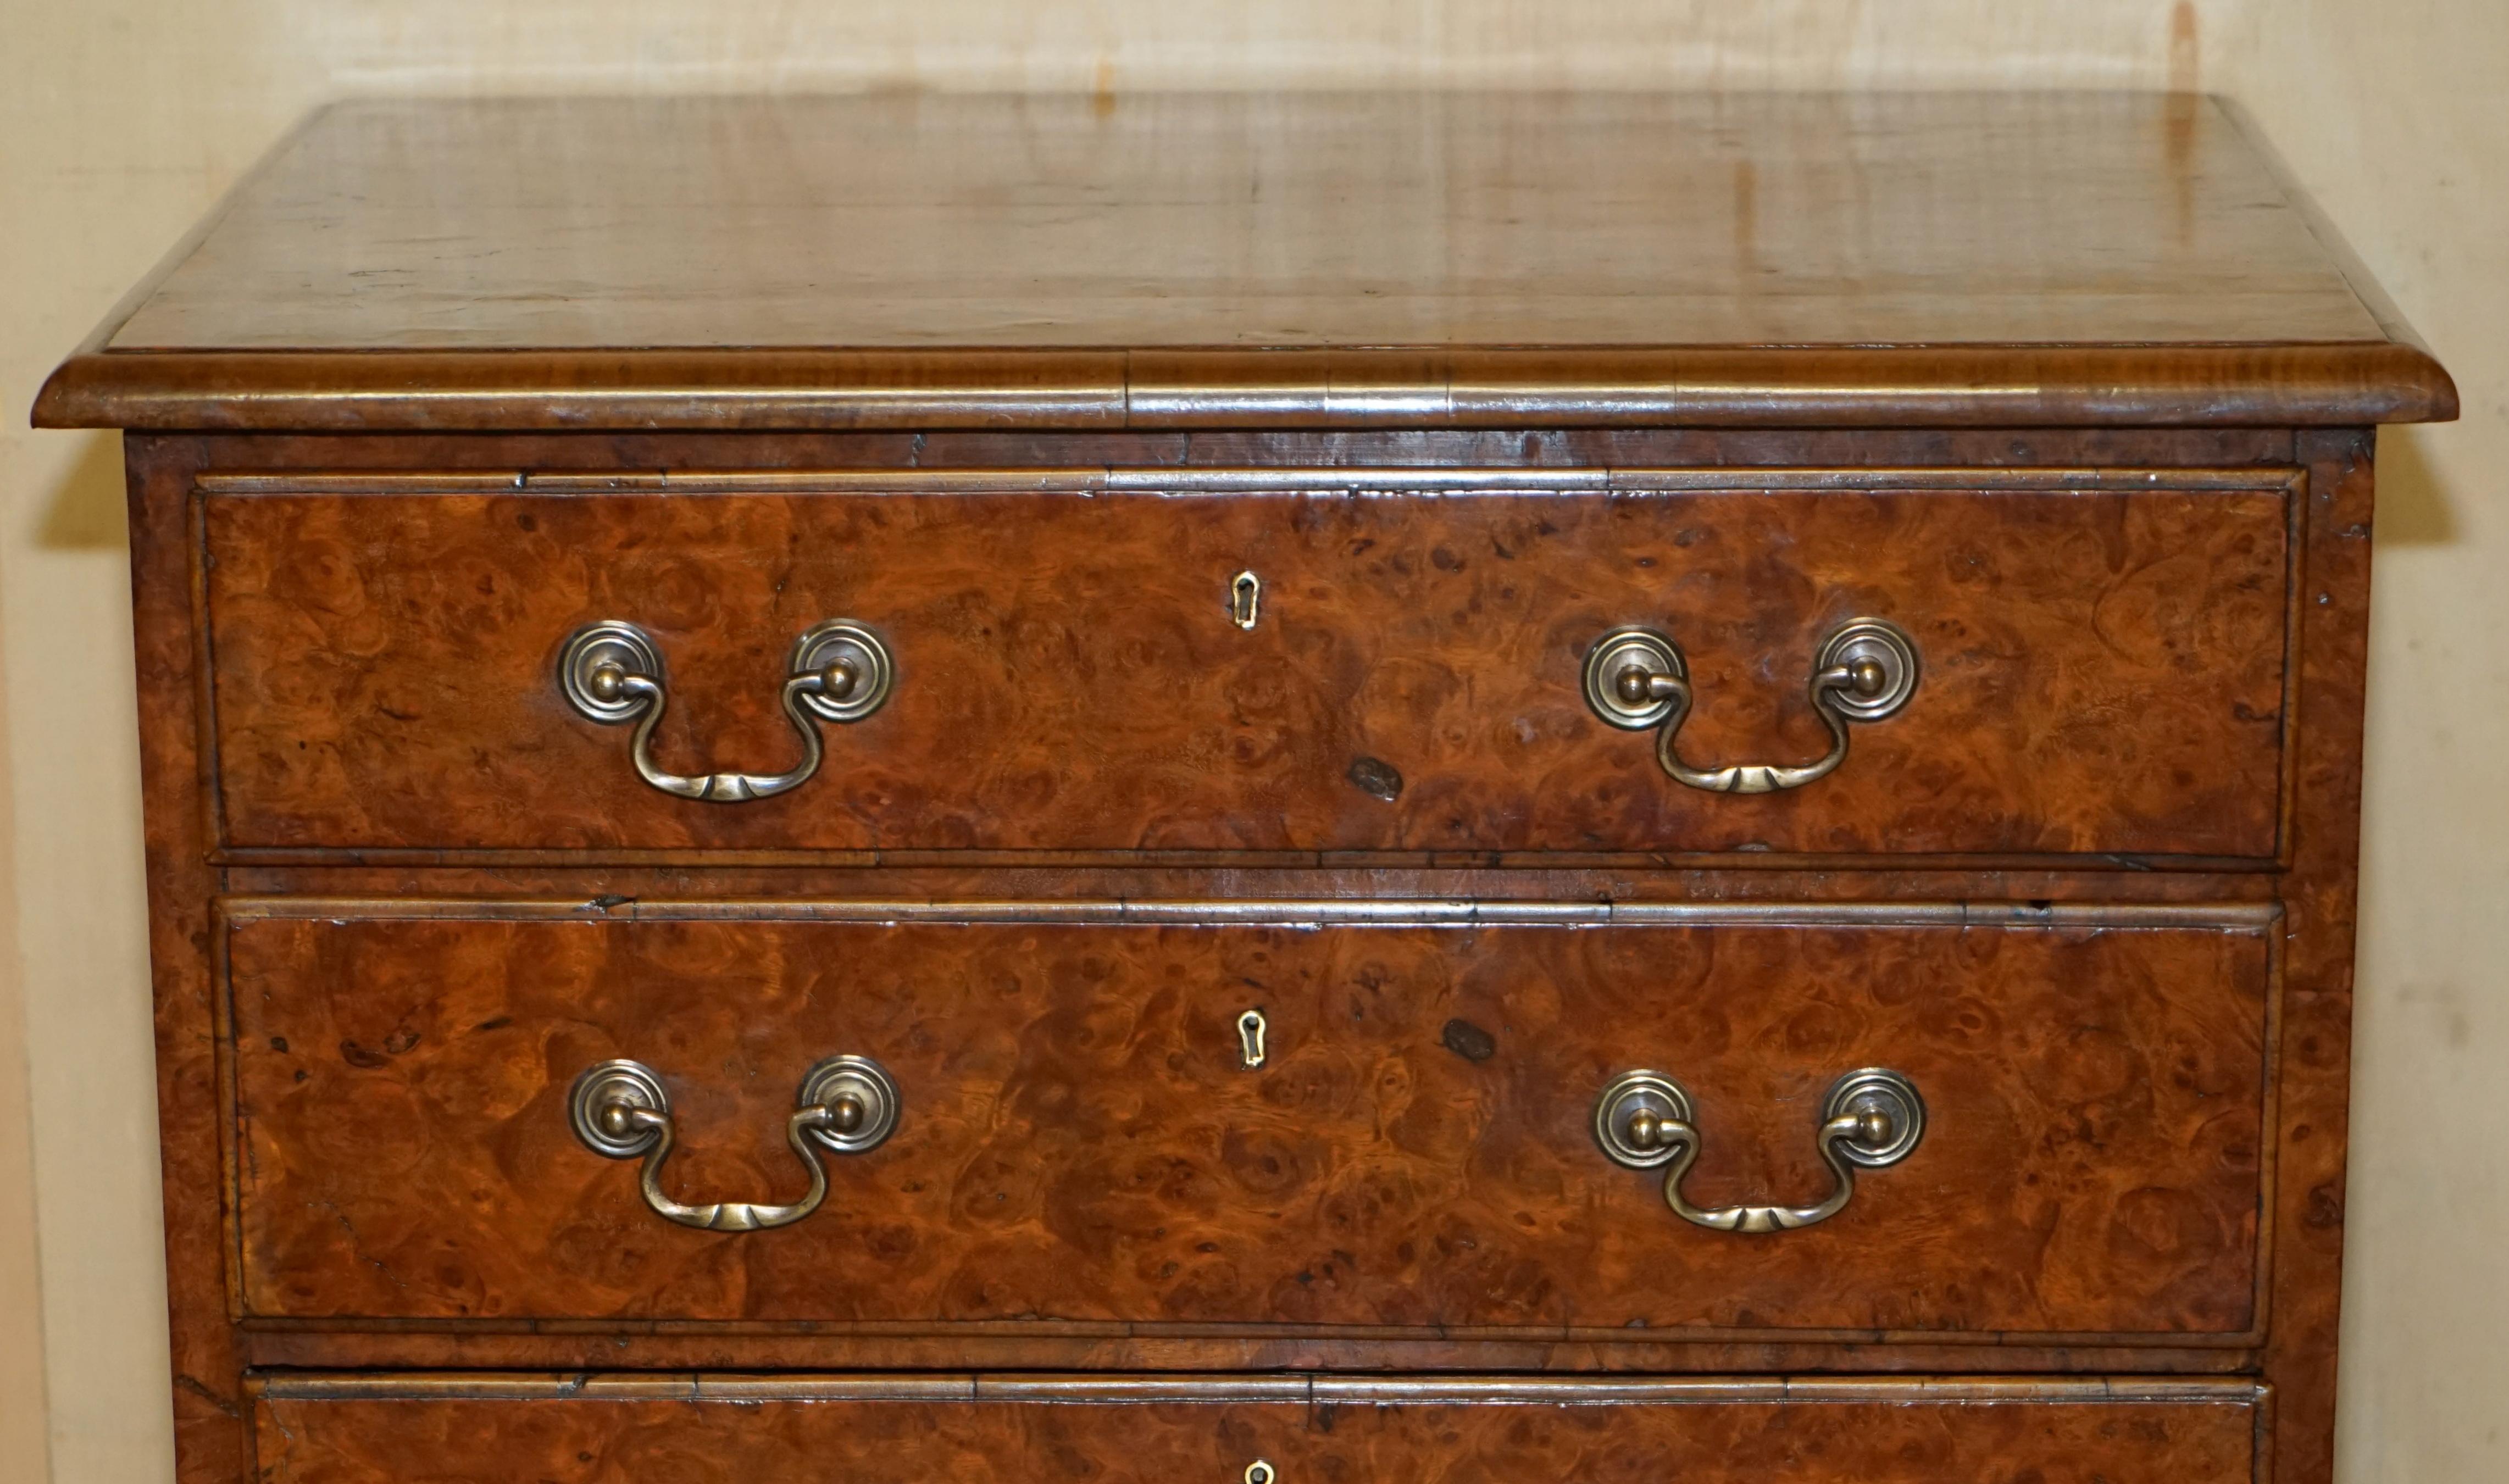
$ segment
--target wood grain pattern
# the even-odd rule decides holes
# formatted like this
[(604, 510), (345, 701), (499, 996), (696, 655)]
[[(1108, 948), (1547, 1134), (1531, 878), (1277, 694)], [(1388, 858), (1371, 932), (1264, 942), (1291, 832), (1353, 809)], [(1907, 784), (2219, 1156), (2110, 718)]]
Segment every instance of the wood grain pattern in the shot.
[[(2277, 1484), (2322, 1484), (2329, 1477), (2350, 953), (2349, 935), (2370, 466), (2366, 435), (2294, 436), (2289, 427), (1733, 431), (1660, 428), (1600, 431), (1520, 427), (1504, 430), (774, 433), (495, 433), (454, 437), (141, 435), (130, 441), (159, 1017), (179, 1458), (184, 1484), (230, 1484), (245, 1475), (246, 1366), (395, 1368), (895, 1366), (945, 1372), (978, 1363), (1035, 1369), (1509, 1369), (1573, 1371), (2117, 1370), (2264, 1374), (2280, 1391), (2270, 1428)], [(213, 1054), (229, 1020), (209, 1007), (209, 896), (220, 889), (334, 897), (541, 894), (560, 898), (1499, 898), (1673, 903), (1756, 898), (1801, 902), (1990, 899), (2084, 904), (2287, 900), (2282, 945), (2291, 985), (2268, 1145), (2279, 1173), (2266, 1184), (2268, 1334), (2262, 1344), (2192, 1334), (2127, 1345), (1871, 1331), (1592, 1331), (1197, 1330), (1045, 1321), (912, 1333), (836, 1325), (585, 1321), (232, 1319), (222, 1267), (219, 1133), (231, 1128)], [(927, 467), (1283, 466), (1340, 470), (1441, 464), (1487, 468), (1762, 467), (2309, 467), (2286, 868), (2274, 872), (2082, 871), (2100, 858), (2024, 861), (1827, 857), (1671, 856), (1523, 871), (1487, 852), (1244, 868), (1252, 855), (1025, 863), (960, 851), (942, 859), (824, 854), (806, 868), (720, 850), (628, 860), (581, 852), (524, 861), (418, 850), (208, 866), (208, 768), (186, 580), (193, 537), (185, 497), (203, 471), (602, 470), (645, 484), (661, 470)], [(796, 1177), (759, 1124), (730, 1112), (691, 1135), (726, 1182)], [(1734, 1196), (1761, 1170), (1816, 1184), (1798, 1127), (1767, 1106), (1768, 1132), (1734, 1149)], [(470, 1477), (526, 1478), (530, 1449), (473, 1413), (445, 1426), (485, 1449)], [(2064, 1464), (2123, 1478), (2149, 1433), (2069, 1435)], [(345, 1478), (395, 1478), (421, 1451), (349, 1444)], [(2010, 1471), (1991, 1461), (1942, 1471), (1993, 1478), (2046, 1467), (2024, 1446)], [(1666, 1220), (1641, 1175), (1610, 1203)], [(1925, 1167), (1914, 1163), (1872, 1178), (1859, 1198), (1885, 1198)], [(2248, 1476), (2209, 1457), (2172, 1466), (2186, 1477)], [(589, 1465), (560, 1454), (544, 1471), (571, 1478)], [(681, 1402), (651, 1447), (700, 1410)], [(288, 1428), (313, 1437), (320, 1427), (303, 1413)], [(632, 1183), (632, 1169), (601, 1164), (600, 1174)]]
[(2453, 421), (2459, 404), (2454, 384), (2424, 351), (2405, 345), (2312, 344), (2293, 346), (1755, 348), (1734, 350), (1177, 352), (689, 351), (609, 352), (172, 352), (84, 353), (65, 361), (46, 383), (32, 413), (37, 427), (346, 432), (546, 429), (1629, 429), (2054, 428), (2132, 425), (2203, 428)]
[(238, 196), (211, 232), (45, 390), (40, 422), (178, 428), (1461, 426), (1968, 426), (2360, 423), (2453, 416), (2455, 390), (2425, 352), (2388, 338), (2231, 123), (2209, 101), (2150, 95), (1375, 93), (1088, 98), (914, 94), (842, 98), (358, 102), (326, 112)]
[(128, 493), (157, 1079), (157, 1124), (168, 1270), (169, 1405), (173, 1417), (177, 1484), (233, 1484), (250, 1475), (250, 1423), (233, 1310), (232, 1239), (219, 1190), (231, 1189), (234, 1126), (209, 948), (216, 878), (202, 865), (213, 843), (206, 801), (207, 672), (193, 615), (196, 542), (190, 518), (193, 466), (183, 456), (134, 441), (127, 450)]
[[(2237, 1337), (2254, 1324), (2266, 945), (2228, 930), (1124, 928), (733, 922), (362, 921), (243, 921), (230, 935), (239, 1088), (244, 1311), (255, 1316), (1122, 1325), (1323, 1324), (1425, 1331), (1826, 1330)], [(783, 1231), (729, 1237), (674, 1228), (643, 1210), (631, 1168), (579, 1148), (563, 1108), (575, 1073), (617, 1056), (658, 1069), (687, 1131), (666, 1181), (686, 1199), (789, 1199), (801, 1180), (780, 1132), (804, 1069), (840, 1051), (880, 1059), (908, 1099), (900, 1131), (875, 1154), (833, 1161), (831, 1208)], [(1707, 1143), (1687, 1189), (1701, 1203), (1812, 1199), (1828, 1187), (1810, 1137), (1822, 1090), (1852, 1066), (1895, 1066), (1925, 1091), (1932, 1128), (1908, 1164), (1867, 1176), (1844, 1217), (1761, 1239), (1689, 1229), (1662, 1207), (1659, 1178), (1611, 1167), (1592, 1145), (1592, 1098), (1631, 1064), (1668, 1070), (1698, 1098)], [(1242, 1070), (1235, 1018), (1252, 1005), (1271, 1020), (1265, 1066)]]
[(2254, 1480), (2262, 1398), (2249, 1387), (2193, 1388), (2154, 1397), (2093, 1387), (1998, 1390), (1949, 1384), (1789, 1389), (1782, 1384), (1603, 1390), (1595, 1400), (1505, 1380), (1491, 1385), (1329, 1389), (1310, 1397), (1293, 1377), (1214, 1397), (1156, 1379), (1064, 1391), (1056, 1381), (1002, 1384), (1002, 1399), (941, 1399), (992, 1391), (991, 1379), (912, 1381), (859, 1388), (874, 1400), (807, 1380), (699, 1378), (640, 1382), (601, 1377), (502, 1390), (489, 1378), (431, 1388), (427, 1377), (330, 1395), (298, 1384), (263, 1396), (255, 1406), (265, 1484), (378, 1484), (404, 1479), (413, 1458), (440, 1484), (503, 1484), (518, 1478), (711, 1484), (828, 1476), (901, 1484), (1032, 1477), (1132, 1482), (1238, 1479), (1259, 1458), (1284, 1481), (1414, 1479), (1445, 1484), (1555, 1479), (1629, 1484), (1672, 1478), (1733, 1482), (1777, 1478), (1807, 1484), (1930, 1484), (1943, 1479), (2031, 1480), (2035, 1484), (2148, 1484)]
[[(233, 847), (1887, 853), (2275, 857), (2281, 798), (2290, 512), (2281, 488), (1998, 491), (1857, 487), (1824, 492), (1386, 495), (1332, 490), (1226, 500), (1120, 494), (795, 495), (211, 495), (205, 510), (225, 840)], [(829, 728), (824, 775), (788, 796), (728, 807), (674, 798), (642, 785), (626, 764), (627, 736), (574, 716), (551, 681), (556, 647), (581, 622), (625, 616), (662, 645), (674, 697), (656, 747), (675, 771), (783, 768), (799, 746), (773, 701), (793, 636), (836, 615), (867, 622), (891, 643), (901, 677), (888, 708), (861, 725)], [(1585, 648), (1614, 626), (1647, 622), (1683, 644), (1701, 698), (1681, 741), (1693, 761), (1810, 760), (1827, 744), (1804, 689), (1821, 637), (1861, 613), (1895, 618), (1917, 638), (1926, 680), (1905, 713), (1855, 731), (1847, 766), (1812, 788), (1758, 798), (1704, 795), (1663, 777), (1647, 734), (1613, 731), (1591, 716), (1578, 686)], [(1243, 569), (1265, 582), (1264, 620), (1250, 634), (1228, 621), (1229, 580)]]
[(1550, 470), (1661, 468), (2012, 468), (2078, 471), (2186, 467), (2219, 472), (2298, 464), (2294, 428), (2153, 427), (1840, 429), (1563, 428), (1517, 423), (1504, 428), (991, 431), (963, 429), (709, 432), (494, 430), (460, 433), (134, 433), (131, 440), (201, 474), (305, 476), (335, 472), (407, 475), (442, 471), (647, 475), (700, 470), (767, 471), (1159, 467), (1360, 470), (1392, 466)]
[(2288, 988), (2279, 1033), (2276, 1119), (2282, 1166), (2275, 1196), (2275, 1322), (2264, 1367), (2292, 1402), (2274, 1439), (2276, 1478), (2313, 1481), (2332, 1478), (2348, 1134), (2363, 726), (2375, 478), (2375, 434), (2306, 437), (2301, 450), (2309, 463), (2303, 665), (2298, 687), (2303, 739), (2296, 786), (2312, 804), (2295, 842), (2294, 870), (2286, 884), (2285, 961)]
[(1033, 1323), (1012, 1332), (964, 1326), (934, 1332), (794, 1325), (729, 1329), (718, 1323), (373, 1321), (350, 1327), (335, 1321), (255, 1319), (241, 1322), (236, 1344), (247, 1366), (298, 1369), (443, 1367), (465, 1369), (802, 1370), (830, 1376), (983, 1366), (1029, 1371), (1076, 1367), (1098, 1371), (1263, 1375), (1323, 1367), (1353, 1375), (1410, 1372), (1443, 1375), (1503, 1368), (1509, 1373), (1603, 1379), (1756, 1373), (1930, 1375), (1952, 1370), (2022, 1379), (2132, 1372), (2182, 1377), (2256, 1377), (2261, 1359), (2257, 1345), (1921, 1340), (1903, 1336), (1773, 1340), (1764, 1336), (1622, 1339), (1530, 1331), (1426, 1339), (1363, 1337), (1313, 1328), (1248, 1329), (1184, 1336), (1159, 1331), (1126, 1334), (1072, 1332)]
[[(2183, 111), (2156, 94), (1465, 94), (1385, 92), (1130, 96), (1104, 110), (1085, 97), (894, 94), (849, 97), (368, 101), (337, 107), (314, 123), (110, 340), (115, 350), (637, 347), (1666, 345), (2383, 341), (2237, 130), (2209, 102)], [(2163, 163), (2176, 112), (2189, 113), (2175, 169)]]

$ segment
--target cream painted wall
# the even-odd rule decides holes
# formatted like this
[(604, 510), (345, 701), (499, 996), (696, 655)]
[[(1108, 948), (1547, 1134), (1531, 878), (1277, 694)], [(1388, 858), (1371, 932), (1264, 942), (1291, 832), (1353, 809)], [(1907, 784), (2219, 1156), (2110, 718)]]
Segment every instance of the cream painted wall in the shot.
[(2340, 1460), (2354, 1484), (2498, 1479), (2509, 1472), (2509, 1277), (2500, 1235), (2509, 1231), (2509, 1155), (2486, 1125), (2509, 1093), (2509, 773), (2500, 766), (2499, 735), (2509, 721), (2509, 650), (2487, 640), (2509, 620), (2509, 9), (2492, 0), (2275, 0), (2245, 19), (2228, 86), (2460, 385), (2462, 422), (2382, 434), (2357, 1008), (2354, 1149), (2349, 1188)]
[(2497, 1473), (2509, 1360), (2509, 1292), (2494, 1235), (2509, 1228), (2509, 1166), (2489, 1117), (2509, 1084), (2509, 786), (2490, 756), (2509, 701), (2509, 513), (2490, 485), (2509, 458), (2509, 10), (2490, 0), (871, 0), (805, 7), (782, 0), (0, 0), (0, 1479), (120, 1484), (167, 1476), (163, 1319), (118, 452), (106, 437), (23, 430), (23, 412), (42, 375), (287, 124), (323, 97), (365, 92), (1383, 85), (2205, 87), (2239, 100), (2461, 382), (2467, 421), (2385, 440), (2342, 1453), (2346, 1484), (2470, 1480)]

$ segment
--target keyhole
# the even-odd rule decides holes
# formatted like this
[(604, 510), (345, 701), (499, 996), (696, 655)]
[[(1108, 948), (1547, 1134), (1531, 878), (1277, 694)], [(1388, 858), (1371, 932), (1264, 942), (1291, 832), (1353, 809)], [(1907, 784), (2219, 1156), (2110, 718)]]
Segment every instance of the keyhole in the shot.
[(1256, 575), (1248, 570), (1237, 575), (1232, 580), (1230, 606), (1233, 623), (1242, 630), (1254, 630), (1256, 626), (1259, 614), (1260, 581)]
[(1267, 1022), (1260, 1010), (1249, 1009), (1238, 1018), (1237, 1025), (1241, 1038), (1242, 1066), (1249, 1070), (1259, 1068), (1266, 1059), (1265, 1041)]
[(1266, 1461), (1258, 1459), (1248, 1465), (1244, 1472), (1244, 1484), (1276, 1484), (1277, 1473), (1273, 1466)]

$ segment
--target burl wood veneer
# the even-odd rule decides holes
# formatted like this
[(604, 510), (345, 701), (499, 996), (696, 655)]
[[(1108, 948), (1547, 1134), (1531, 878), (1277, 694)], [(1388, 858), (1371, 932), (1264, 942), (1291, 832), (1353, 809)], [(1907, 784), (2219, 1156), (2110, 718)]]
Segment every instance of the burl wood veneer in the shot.
[(257, 1390), (255, 1411), (266, 1476), (276, 1484), (384, 1484), (423, 1458), (428, 1479), (475, 1484), (518, 1478), (669, 1479), (685, 1484), (834, 1477), (889, 1484), (1033, 1477), (1147, 1484), (1193, 1478), (1238, 1479), (1258, 1465), (1270, 1477), (1492, 1484), (1530, 1478), (1642, 1484), (1673, 1478), (1735, 1484), (1776, 1478), (1811, 1484), (1935, 1484), (1944, 1479), (2023, 1479), (2053, 1484), (2247, 1484), (2258, 1477), (2266, 1397), (2241, 1383), (2111, 1384), (1634, 1383), (1549, 1384), (1499, 1379), (1404, 1384), (1289, 1380), (1279, 1383), (981, 1378), (871, 1379), (855, 1385), (764, 1377), (387, 1379), (312, 1375), (278, 1379)]
[[(1369, 95), (374, 103), (319, 115), (47, 384), (38, 423), (127, 428), (180, 1484), (1069, 1477), (1269, 1483), (1587, 1479), (2325, 1484), (2331, 1470), (2374, 427), (2453, 415), (2455, 395), (2210, 101), (2132, 96)], [(893, 685), (877, 712), (799, 731), (784, 703), (853, 696), (866, 663), (793, 665), (797, 634), (842, 617), (878, 640)], [(788, 1139), (864, 1131), (870, 1073), (796, 1110), (801, 1078), (836, 1053), (876, 1061), (898, 1112), (874, 1148), (815, 1154), (824, 1205)], [(1907, 671), (1823, 641), (1855, 618), (1895, 623), (1917, 661), (1904, 706), (1828, 725)], [(656, 657), (560, 686), (570, 635), (632, 623)], [(1599, 637), (1634, 625), (1678, 647), (1684, 670), (1586, 670)], [(650, 1067), (657, 1103), (574, 1104), (580, 1077), (619, 1057)], [(1672, 750), (1604, 720), (1613, 699), (1690, 706)], [(584, 695), (651, 716), (650, 784)], [(589, 1146), (670, 1129), (654, 1185)], [(1673, 1078), (1690, 1104), (1604, 1103), (1637, 1070)], [(1606, 1156), (1697, 1150), (1678, 1191)], [(1879, 1067), (1923, 1094), (1924, 1135), (1874, 1094)], [(1841, 1203), (1822, 1153), (1887, 1152)]]
[[(574, 480), (494, 494), (276, 493), (265, 480), (212, 483), (202, 503), (218, 805), (229, 849), (786, 848), (834, 850), (1747, 852), (2271, 858), (2279, 851), (2294, 469), (2218, 476), (2124, 472), (2078, 480), (1934, 471), (1858, 479), (1618, 472), (1460, 494), (1434, 469), (1386, 470), (1381, 484), (1263, 491), (1259, 470), (1124, 479), (1029, 476), (1027, 493), (915, 493), (933, 479), (781, 480), (809, 494), (732, 494), (761, 477), (684, 478), (637, 495), (589, 494)], [(854, 617), (887, 638), (903, 682), (880, 715), (830, 734), (822, 786), (704, 812), (633, 781), (616, 732), (575, 715), (550, 678), (556, 647), (581, 624), (626, 613), (661, 646), (672, 694), (656, 755), (677, 772), (781, 769), (800, 750), (775, 699), (793, 639), (822, 618)], [(1819, 643), (1839, 623), (1867, 614), (1902, 621), (1925, 656), (1919, 695), (1892, 725), (1858, 728), (1854, 784), (1735, 798), (1666, 786), (1651, 742), (1597, 721), (1579, 686), (1586, 649), (1635, 614), (1682, 644), (1700, 698), (1680, 740), (1698, 761), (1814, 760), (1828, 744), (1806, 691)], [(1238, 572), (1257, 575), (1256, 626), (1241, 630), (1226, 600)]]
[[(2256, 911), (2180, 926), (1964, 927), (1884, 905), (1824, 927), (1811, 913), (1696, 910), (1692, 925), (1416, 928), (798, 921), (767, 905), (737, 922), (689, 920), (657, 902), (626, 923), (560, 905), (394, 921), (390, 904), (252, 902), (226, 935), (234, 1018), (243, 1303), (249, 1317), (501, 1321), (603, 1318), (952, 1325), (1038, 1319), (1132, 1333), (1304, 1323), (1428, 1332), (1884, 1331), (1947, 1338), (2236, 1339), (2254, 1324), (2270, 922)], [(624, 1200), (636, 1169), (586, 1159), (568, 1127), (567, 1090), (580, 1068), (628, 1056), (663, 1073), (684, 1131), (665, 1176), (682, 1200), (791, 1199), (804, 1183), (782, 1131), (805, 1071), (840, 1052), (876, 1057), (906, 1090), (900, 1128), (878, 1151), (830, 1163), (840, 1216), (764, 1243), (733, 1233), (693, 1241)], [(1589, 1132), (1597, 1093), (1633, 1065), (1666, 1070), (1697, 1097), (1704, 1148), (1685, 1186), (1701, 1204), (1816, 1200), (1831, 1180), (1814, 1150), (1819, 1094), (1840, 1073), (1876, 1064), (1908, 1074), (1926, 1097), (1929, 1132), (1908, 1161), (1859, 1179), (1856, 1220), (1759, 1243), (1680, 1231), (1652, 1174), (1606, 1162)], [(1262, 1064), (1248, 1068), (1235, 1021), (1251, 1008), (1267, 1020)]]

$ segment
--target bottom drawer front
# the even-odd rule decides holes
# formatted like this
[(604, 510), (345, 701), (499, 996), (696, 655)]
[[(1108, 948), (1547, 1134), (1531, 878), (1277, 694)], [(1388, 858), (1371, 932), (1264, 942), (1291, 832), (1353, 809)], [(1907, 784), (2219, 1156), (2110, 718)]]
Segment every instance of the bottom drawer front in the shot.
[(1376, 1481), (1706, 1481), (1883, 1484), (2027, 1480), (2040, 1484), (2222, 1484), (2257, 1478), (2266, 1391), (2245, 1381), (1669, 1381), (945, 1378), (843, 1381), (751, 1377), (539, 1378), (297, 1375), (261, 1384), (255, 1408), (259, 1462), (265, 1484), (582, 1480), (666, 1484), (843, 1479), (851, 1484), (1083, 1478), (1098, 1484), (1372, 1484)]

